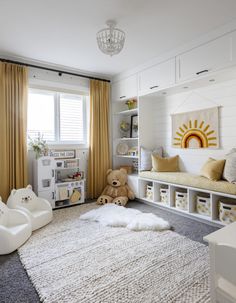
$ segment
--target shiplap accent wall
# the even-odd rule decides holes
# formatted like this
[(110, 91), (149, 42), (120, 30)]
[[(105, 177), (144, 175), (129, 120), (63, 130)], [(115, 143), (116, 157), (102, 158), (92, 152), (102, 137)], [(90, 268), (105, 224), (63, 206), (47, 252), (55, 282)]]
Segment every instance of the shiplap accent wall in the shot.
[[(181, 160), (180, 161), (181, 170), (198, 174), (204, 162), (210, 157), (219, 159), (224, 158), (225, 155), (231, 148), (236, 147), (236, 80), (229, 81), (209, 86), (187, 91), (186, 92), (163, 97), (159, 97), (151, 101), (152, 105), (152, 110), (149, 115), (149, 119), (154, 121), (152, 136), (156, 146), (160, 145), (164, 147), (165, 154), (169, 156), (179, 155)], [(219, 110), (220, 138), (220, 149), (199, 149), (195, 150), (191, 149), (182, 149), (172, 148), (171, 143), (171, 114), (207, 108), (217, 105), (221, 106)]]

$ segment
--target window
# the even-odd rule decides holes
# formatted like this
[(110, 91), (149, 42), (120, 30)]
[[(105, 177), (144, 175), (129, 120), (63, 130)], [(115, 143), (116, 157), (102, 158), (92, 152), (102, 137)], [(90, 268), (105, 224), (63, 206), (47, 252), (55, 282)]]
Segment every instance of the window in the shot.
[(87, 136), (86, 101), (87, 97), (82, 95), (69, 94), (32, 89), (29, 93), (28, 104), (28, 136), (33, 139), (37, 137), (39, 132), (49, 144), (87, 144)]

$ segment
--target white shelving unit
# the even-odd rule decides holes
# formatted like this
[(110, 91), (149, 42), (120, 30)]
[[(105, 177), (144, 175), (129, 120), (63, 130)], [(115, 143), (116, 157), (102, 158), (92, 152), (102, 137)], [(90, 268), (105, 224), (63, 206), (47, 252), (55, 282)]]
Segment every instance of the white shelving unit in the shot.
[[(138, 115), (138, 108), (131, 109), (127, 109), (126, 103), (127, 99), (124, 100), (113, 100), (113, 168), (118, 168), (121, 166), (132, 166), (134, 161), (138, 161), (139, 157), (138, 155), (131, 155), (127, 154), (123, 155), (117, 153), (117, 148), (118, 144), (123, 143), (128, 145), (129, 149), (136, 147), (138, 151), (139, 145), (139, 137), (131, 137), (130, 129), (125, 135), (120, 130), (120, 125), (121, 121), (125, 121), (131, 125), (131, 117)], [(137, 97), (135, 97), (130, 99), (136, 99), (138, 107), (138, 102)], [(138, 170), (136, 174), (138, 177)]]

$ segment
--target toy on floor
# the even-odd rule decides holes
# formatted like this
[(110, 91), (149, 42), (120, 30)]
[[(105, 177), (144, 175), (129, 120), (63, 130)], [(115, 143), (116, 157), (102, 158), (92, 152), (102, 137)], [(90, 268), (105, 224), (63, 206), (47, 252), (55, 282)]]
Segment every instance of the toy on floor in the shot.
[(130, 198), (130, 200), (134, 200), (135, 196), (133, 192), (129, 187), (127, 184), (127, 173), (125, 169), (115, 170), (109, 169), (107, 172), (107, 185), (103, 191), (101, 195), (97, 200), (97, 204), (102, 205), (109, 203), (115, 203), (116, 205), (125, 206)]

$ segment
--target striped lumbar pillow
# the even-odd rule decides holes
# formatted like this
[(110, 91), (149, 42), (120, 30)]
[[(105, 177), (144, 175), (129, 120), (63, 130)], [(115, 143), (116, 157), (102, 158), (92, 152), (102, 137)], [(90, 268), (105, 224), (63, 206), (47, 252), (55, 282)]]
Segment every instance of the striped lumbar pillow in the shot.
[(232, 183), (236, 183), (236, 150), (235, 148), (231, 150), (229, 154), (226, 155), (226, 161), (223, 174), (223, 178), (229, 182)]
[(150, 150), (143, 147), (141, 147), (140, 166), (140, 170), (143, 171), (150, 171), (152, 168), (152, 160), (151, 156), (153, 155), (157, 155), (161, 157), (162, 157), (163, 150), (162, 147), (159, 147), (153, 150)]

